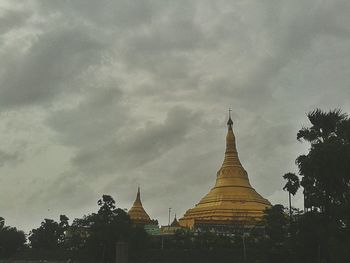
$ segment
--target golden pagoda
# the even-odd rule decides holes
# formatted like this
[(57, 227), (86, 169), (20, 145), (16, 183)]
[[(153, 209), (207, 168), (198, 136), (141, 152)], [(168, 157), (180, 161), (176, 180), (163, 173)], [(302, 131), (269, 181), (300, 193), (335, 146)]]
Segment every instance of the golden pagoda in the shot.
[(226, 138), (226, 146), (225, 157), (222, 165), (217, 173), (216, 184), (207, 195), (203, 197), (200, 201), (194, 208), (187, 210), (183, 217), (179, 220), (179, 224), (184, 227), (206, 227), (240, 226), (242, 227), (253, 226), (262, 219), (265, 209), (271, 206), (270, 202), (257, 193), (250, 184), (246, 170), (242, 166), (237, 153), (235, 138), (232, 127), (233, 123), (229, 113), (228, 126), (228, 130)]
[(153, 223), (153, 219), (152, 221), (149, 216), (143, 208), (140, 196), (140, 187), (138, 187), (138, 189), (135, 201), (134, 201), (133, 205), (128, 212), (128, 214), (130, 217), (130, 218), (135, 225), (144, 225), (151, 224)]

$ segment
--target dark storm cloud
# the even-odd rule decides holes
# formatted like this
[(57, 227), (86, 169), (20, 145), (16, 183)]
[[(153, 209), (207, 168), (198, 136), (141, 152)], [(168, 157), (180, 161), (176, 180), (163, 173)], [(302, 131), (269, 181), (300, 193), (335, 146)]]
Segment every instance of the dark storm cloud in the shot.
[(21, 156), (19, 153), (11, 153), (5, 152), (0, 150), (0, 167), (7, 163), (12, 163), (16, 162), (20, 160)]
[(21, 26), (26, 22), (29, 17), (30, 19), (30, 14), (28, 10), (18, 9), (0, 9), (0, 34), (4, 34), (7, 32), (20, 27)]
[(43, 102), (51, 101), (55, 96), (60, 95), (65, 91), (72, 93), (80, 91), (72, 85), (86, 67), (100, 62), (101, 58), (101, 50), (102, 46), (82, 28), (75, 28), (61, 27), (39, 35), (33, 40), (29, 49), (21, 54), (19, 53), (6, 63), (6, 67), (1, 75), (2, 88), (0, 91), (0, 102), (3, 107), (20, 106), (24, 105), (39, 104)]
[(83, 147), (93, 147), (101, 141), (114, 135), (118, 130), (126, 122), (125, 113), (122, 103), (122, 93), (118, 88), (110, 87), (96, 87), (75, 107), (71, 109), (64, 109), (52, 112), (48, 120), (49, 125), (53, 127), (58, 133), (57, 134), (63, 143), (70, 146)]
[[(248, 172), (252, 184), (263, 196), (271, 198), (271, 202), (284, 202), (285, 195), (280, 192), (283, 172), (295, 171), (294, 159), (308, 147), (295, 142), (296, 131), (306, 122), (305, 113), (317, 107), (326, 109), (340, 107), (349, 112), (350, 57), (348, 52), (350, 45), (350, 2), (340, 0), (327, 2), (316, 0), (304, 2), (288, 1), (141, 1), (38, 1), (18, 4), (6, 0), (0, 8), (0, 97), (2, 144), (0, 155), (1, 174), (11, 174), (2, 180), (8, 187), (0, 192), (0, 209), (8, 220), (26, 228), (42, 218), (34, 215), (55, 216), (64, 212), (71, 217), (90, 212), (100, 194), (109, 193), (116, 197), (120, 207), (129, 207), (133, 201), (136, 184), (141, 183), (145, 208), (151, 215), (165, 222), (167, 208), (172, 206), (179, 216), (192, 206), (213, 186), (216, 172), (222, 161), (225, 143), (227, 108), (233, 107), (234, 128), (241, 161)], [(30, 215), (30, 222), (17, 221), (19, 211), (8, 206), (4, 199), (9, 196)], [(21, 147), (6, 143), (10, 139), (24, 142), (26, 154), (16, 157)], [(11, 187), (15, 187), (14, 180), (20, 181), (21, 195), (13, 197)]]
[(136, 169), (145, 164), (158, 158), (178, 145), (186, 143), (186, 136), (190, 129), (190, 124), (196, 123), (195, 119), (197, 115), (184, 108), (177, 107), (169, 110), (164, 122), (156, 123), (148, 121), (142, 126), (135, 121), (129, 120), (125, 112), (122, 112), (122, 107), (118, 107), (117, 102), (111, 99), (112, 94), (108, 93), (109, 96), (104, 96), (105, 100), (100, 100), (84, 104), (77, 109), (70, 111), (62, 112), (54, 115), (50, 121), (63, 137), (61, 141), (70, 146), (75, 146), (79, 149), (72, 162), (79, 171), (83, 171), (86, 176), (102, 176), (107, 173), (120, 172), (126, 172), (132, 168)]

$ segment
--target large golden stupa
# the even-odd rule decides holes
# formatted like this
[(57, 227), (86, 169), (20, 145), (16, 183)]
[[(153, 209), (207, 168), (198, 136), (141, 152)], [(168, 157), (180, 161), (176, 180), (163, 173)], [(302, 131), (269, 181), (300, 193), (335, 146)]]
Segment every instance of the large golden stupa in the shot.
[(257, 193), (254, 188), (250, 185), (247, 172), (243, 167), (240, 162), (236, 148), (236, 144), (232, 126), (233, 123), (230, 115), (227, 124), (228, 130), (226, 138), (226, 146), (225, 157), (222, 165), (217, 173), (216, 184), (207, 195), (203, 197), (197, 205), (193, 208), (188, 210), (185, 214), (179, 221), (181, 226), (190, 228), (208, 226), (243, 226), (243, 227), (256, 225), (262, 218), (265, 209), (271, 206), (270, 202)]
[(153, 221), (151, 220), (149, 216), (144, 209), (141, 201), (140, 192), (140, 187), (138, 187), (138, 189), (135, 201), (134, 201), (133, 205), (128, 212), (128, 214), (132, 222), (136, 225), (143, 225), (152, 224)]

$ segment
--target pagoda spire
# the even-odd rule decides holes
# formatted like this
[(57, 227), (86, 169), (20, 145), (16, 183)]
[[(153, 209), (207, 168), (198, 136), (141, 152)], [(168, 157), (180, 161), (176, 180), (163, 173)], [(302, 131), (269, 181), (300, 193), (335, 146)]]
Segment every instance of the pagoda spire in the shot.
[(236, 146), (235, 136), (233, 132), (233, 122), (231, 118), (231, 109), (229, 109), (229, 117), (227, 123), (228, 129), (226, 137), (226, 146), (224, 162), (223, 161), (222, 167), (233, 166), (241, 166), (240, 160), (239, 160), (237, 151)]
[(134, 205), (137, 204), (142, 206), (142, 204), (140, 194), (140, 185), (138, 185), (137, 195), (135, 201), (134, 200)]
[(151, 223), (151, 220), (149, 216), (144, 209), (141, 201), (140, 192), (140, 186), (138, 186), (138, 188), (136, 198), (133, 204), (133, 205), (128, 212), (129, 215), (131, 220), (136, 224), (147, 224)]
[(232, 129), (233, 122), (231, 118), (231, 111), (232, 111), (230, 107), (229, 109), (229, 118), (227, 124), (229, 129)]

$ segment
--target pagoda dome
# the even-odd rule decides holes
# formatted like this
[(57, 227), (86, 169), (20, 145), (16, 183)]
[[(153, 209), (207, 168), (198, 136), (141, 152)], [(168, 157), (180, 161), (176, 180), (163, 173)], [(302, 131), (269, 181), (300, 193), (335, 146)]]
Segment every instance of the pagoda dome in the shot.
[(138, 189), (135, 201), (134, 201), (133, 205), (128, 212), (128, 214), (132, 222), (136, 225), (143, 225), (152, 224), (153, 221), (151, 220), (149, 216), (144, 209), (141, 201), (140, 192), (140, 187), (138, 187)]
[(215, 186), (200, 201), (194, 208), (187, 210), (183, 217), (179, 219), (179, 224), (184, 227), (192, 228), (198, 226), (218, 226), (222, 225), (247, 226), (252, 226), (257, 224), (262, 219), (265, 209), (271, 207), (270, 202), (259, 194), (256, 191), (251, 185), (246, 171), (240, 162), (236, 148), (235, 136), (232, 128), (233, 122), (230, 115), (227, 124), (228, 128), (226, 138), (226, 149), (223, 164), (217, 173)]

